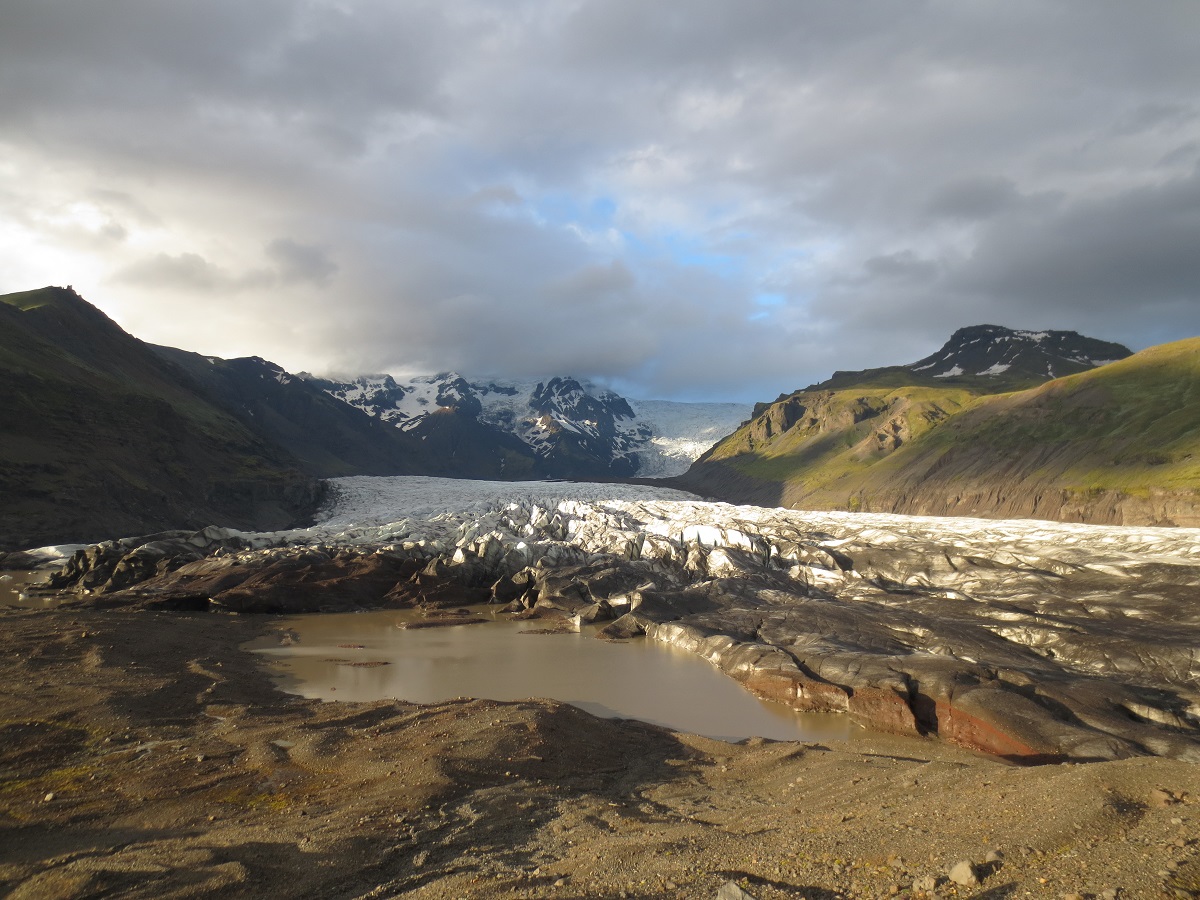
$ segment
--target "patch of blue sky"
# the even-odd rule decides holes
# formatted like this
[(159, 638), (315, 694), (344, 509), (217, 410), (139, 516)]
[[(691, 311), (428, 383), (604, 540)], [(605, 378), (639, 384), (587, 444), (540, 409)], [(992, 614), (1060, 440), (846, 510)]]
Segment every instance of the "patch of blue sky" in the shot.
[(757, 309), (747, 315), (747, 321), (754, 322), (766, 321), (772, 318), (775, 312), (787, 304), (787, 299), (784, 295), (772, 292), (760, 292), (753, 298), (753, 302)]
[(575, 194), (565, 192), (541, 193), (531, 202), (531, 206), (539, 219), (551, 225), (573, 225), (589, 231), (601, 231), (613, 227), (613, 221), (617, 211), (617, 203), (611, 198), (605, 196), (582, 198)]
[(780, 293), (768, 292), (762, 292), (755, 296), (754, 300), (755, 304), (762, 307), (775, 308), (786, 305), (787, 301), (787, 297)]
[(741, 254), (724, 252), (714, 248), (710, 238), (675, 230), (653, 233), (628, 231), (618, 225), (618, 204), (613, 198), (603, 195), (587, 197), (567, 192), (546, 192), (539, 195), (529, 204), (537, 220), (546, 224), (573, 227), (592, 234), (610, 231), (620, 234), (625, 252), (638, 262), (665, 261), (681, 268), (701, 268), (730, 280), (743, 278), (747, 268), (745, 259)]
[(730, 280), (740, 279), (746, 271), (746, 261), (742, 256), (715, 251), (702, 239), (679, 232), (668, 232), (660, 234), (625, 234), (627, 246), (632, 254), (642, 260), (665, 260), (681, 268), (701, 268)]

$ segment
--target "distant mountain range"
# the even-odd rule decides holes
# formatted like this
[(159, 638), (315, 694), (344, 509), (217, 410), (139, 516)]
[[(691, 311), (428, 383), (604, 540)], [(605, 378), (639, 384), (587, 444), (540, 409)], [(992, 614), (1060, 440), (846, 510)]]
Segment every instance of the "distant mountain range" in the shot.
[(753, 418), (702, 456), (677, 485), (727, 501), (806, 508), (996, 517), (1023, 517), (1131, 524), (1200, 525), (1200, 338), (1172, 343), (1131, 355), (1127, 348), (1065, 332), (1023, 332), (989, 325), (959, 330), (940, 351), (912, 365), (839, 373), (829, 380), (756, 407)]
[(259, 357), (226, 360), (144, 343), (129, 335), (68, 288), (45, 288), (0, 298), (0, 550), (212, 524), (249, 528), (280, 528), (309, 515), (321, 498), (323, 478), (357, 474), (422, 474), (472, 478), (601, 480), (665, 475), (669, 484), (729, 502), (914, 513), (1037, 517), (1102, 522), (1200, 524), (1200, 341), (1185, 341), (1139, 352), (1069, 332), (1016, 331), (988, 324), (960, 330), (937, 353), (909, 365), (836, 373), (827, 381), (755, 406), (638, 401), (566, 376), (525, 383), (471, 380), (455, 373), (399, 379), (384, 375), (333, 381), (289, 372)]
[(356, 474), (418, 474), (500, 479), (594, 479), (675, 474), (749, 415), (749, 406), (637, 401), (561, 376), (530, 385), (470, 382), (454, 373), (398, 382), (387, 375), (336, 383), (294, 374), (258, 357), (227, 360), (145, 343), (129, 335), (69, 288), (49, 288), (0, 296), (0, 391), (0, 549), (218, 523), (245, 528), (277, 528), (294, 522), (313, 509), (321, 494), (319, 479)]
[(535, 469), (552, 476), (661, 477), (681, 474), (701, 453), (748, 418), (751, 411), (749, 404), (651, 401), (624, 398), (614, 392), (574, 378), (556, 377), (541, 382), (471, 381), (454, 372), (400, 379), (387, 375), (364, 376), (348, 381), (334, 381), (301, 375), (327, 393), (404, 431), (424, 437), (447, 412), (475, 421), (485, 429), (517, 438), (533, 453)]

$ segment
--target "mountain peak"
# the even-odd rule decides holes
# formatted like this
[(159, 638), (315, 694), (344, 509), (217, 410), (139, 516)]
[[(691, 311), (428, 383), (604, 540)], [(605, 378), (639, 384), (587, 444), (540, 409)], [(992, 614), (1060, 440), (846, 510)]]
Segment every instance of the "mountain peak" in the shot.
[(836, 390), (857, 386), (951, 385), (985, 393), (992, 393), (1026, 388), (1057, 378), (1079, 373), (1132, 355), (1132, 351), (1123, 345), (1087, 337), (1073, 331), (1014, 329), (989, 323), (958, 328), (937, 352), (913, 363), (856, 371), (837, 371), (828, 379), (805, 390)]
[[(423, 440), (437, 429), (469, 428), (477, 441), (486, 435), (529, 457), (529, 477), (664, 476), (678, 474), (716, 440), (744, 420), (749, 409), (739, 404), (691, 404), (666, 401), (632, 401), (577, 376), (560, 375), (527, 382), (470, 379), (453, 371), (432, 375), (409, 376), (401, 379), (360, 378), (352, 381), (311, 380), (329, 394)], [(511, 467), (504, 477), (513, 477)]]
[(1035, 331), (1012, 329), (1001, 326), (984, 324), (957, 329), (936, 353), (902, 368), (936, 378), (952, 378), (962, 376), (980, 376), (993, 379), (1001, 375), (1038, 380), (1047, 380), (1087, 370), (1131, 355), (1132, 351), (1122, 345), (1083, 336), (1074, 331), (1047, 330)]

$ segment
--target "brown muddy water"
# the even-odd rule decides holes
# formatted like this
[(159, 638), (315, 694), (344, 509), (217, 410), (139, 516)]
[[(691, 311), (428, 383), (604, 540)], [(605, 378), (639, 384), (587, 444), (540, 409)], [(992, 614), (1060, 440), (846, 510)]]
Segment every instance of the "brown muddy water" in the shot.
[(24, 592), (31, 586), (40, 584), (48, 578), (49, 573), (42, 571), (7, 570), (0, 572), (0, 607), (47, 608), (58, 605), (59, 601), (53, 596), (42, 597), (32, 594), (28, 595)]
[(427, 704), (464, 696), (504, 701), (543, 697), (561, 700), (600, 716), (643, 720), (677, 730), (728, 740), (758, 736), (780, 740), (828, 741), (849, 739), (863, 731), (842, 716), (797, 713), (781, 705), (759, 700), (696, 655), (642, 638), (616, 644), (593, 638), (593, 627), (570, 633), (540, 634), (530, 632), (546, 626), (546, 621), (511, 621), (484, 607), (471, 612), (494, 620), (480, 624), (411, 629), (402, 626), (421, 617), (406, 611), (311, 615), (286, 619), (284, 644), (275, 635), (248, 643), (247, 648), (268, 658), (282, 690), (305, 697), (339, 701), (402, 700)]

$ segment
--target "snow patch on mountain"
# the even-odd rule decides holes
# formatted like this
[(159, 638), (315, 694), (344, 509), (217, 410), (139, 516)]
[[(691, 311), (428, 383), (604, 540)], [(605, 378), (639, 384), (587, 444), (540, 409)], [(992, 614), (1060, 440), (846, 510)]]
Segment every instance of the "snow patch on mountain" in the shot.
[(750, 406), (733, 403), (690, 403), (656, 400), (629, 400), (612, 391), (586, 381), (561, 376), (538, 382), (472, 381), (453, 371), (439, 374), (398, 379), (390, 375), (369, 375), (337, 382), (314, 379), (329, 394), (404, 430), (412, 430), (438, 410), (455, 410), (517, 437), (543, 458), (555, 452), (565, 434), (616, 465), (627, 460), (627, 469), (642, 477), (667, 477), (683, 473), (699, 456), (750, 416)]
[(1037, 331), (1015, 330), (993, 325), (981, 325), (959, 329), (942, 348), (932, 355), (905, 367), (911, 372), (926, 372), (937, 378), (950, 378), (973, 372), (980, 376), (1033, 375), (1049, 378), (1086, 370), (1128, 356), (1131, 351), (1121, 345), (1086, 337), (1070, 331)]

